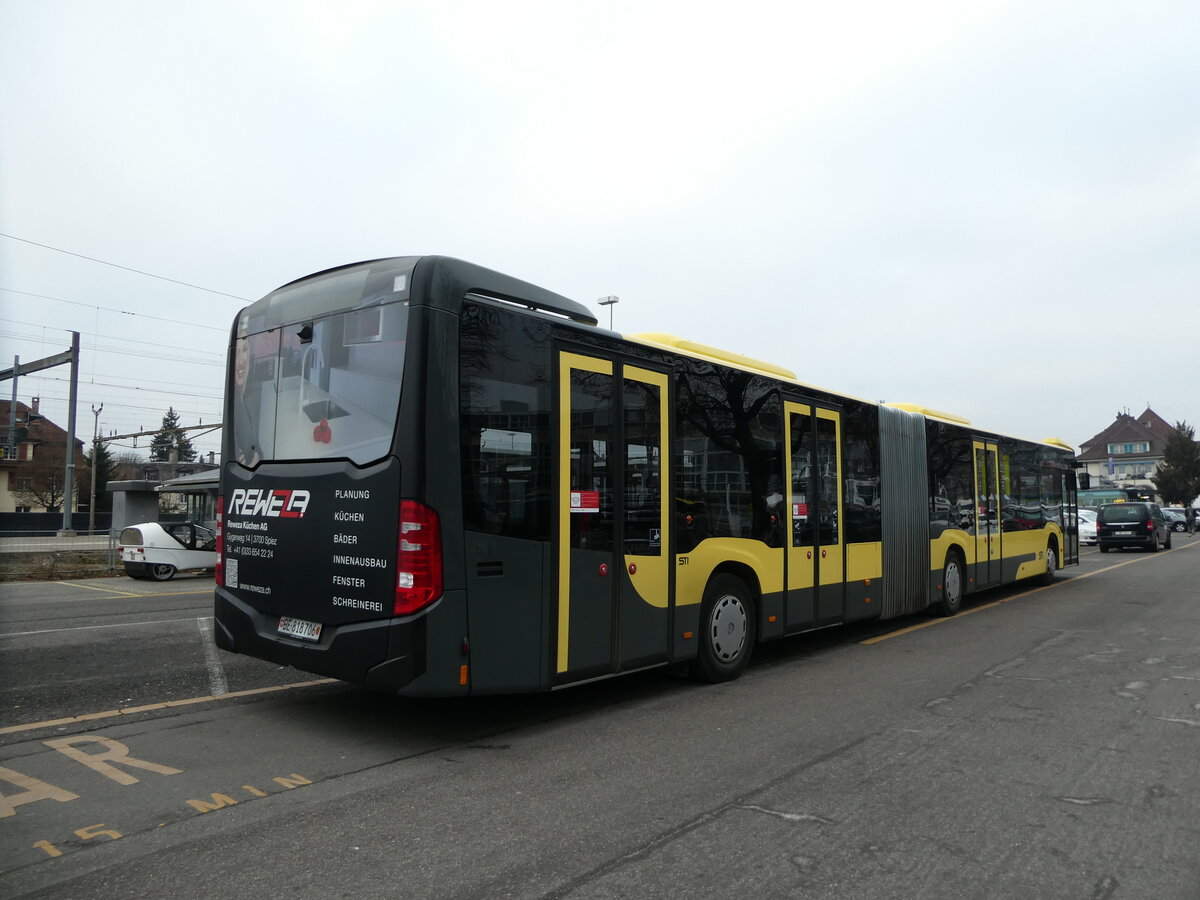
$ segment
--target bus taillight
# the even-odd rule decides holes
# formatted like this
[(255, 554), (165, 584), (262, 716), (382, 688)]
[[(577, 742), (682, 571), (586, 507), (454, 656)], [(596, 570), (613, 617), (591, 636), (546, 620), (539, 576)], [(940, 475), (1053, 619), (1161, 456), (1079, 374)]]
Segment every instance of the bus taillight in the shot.
[(408, 615), (416, 612), (438, 599), (443, 591), (442, 571), (443, 567), (439, 517), (434, 510), (416, 501), (401, 500), (400, 513), (394, 615)]
[(216, 585), (220, 586), (224, 583), (223, 536), (224, 504), (223, 496), (218, 496), (216, 503), (215, 564), (214, 572)]

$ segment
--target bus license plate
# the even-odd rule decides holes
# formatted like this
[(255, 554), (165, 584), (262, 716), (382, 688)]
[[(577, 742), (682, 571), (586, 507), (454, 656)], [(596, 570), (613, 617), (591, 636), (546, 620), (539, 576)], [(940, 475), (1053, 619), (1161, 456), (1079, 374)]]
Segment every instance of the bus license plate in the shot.
[(298, 639), (316, 642), (320, 639), (322, 624), (288, 617), (281, 617), (278, 626), (278, 632)]

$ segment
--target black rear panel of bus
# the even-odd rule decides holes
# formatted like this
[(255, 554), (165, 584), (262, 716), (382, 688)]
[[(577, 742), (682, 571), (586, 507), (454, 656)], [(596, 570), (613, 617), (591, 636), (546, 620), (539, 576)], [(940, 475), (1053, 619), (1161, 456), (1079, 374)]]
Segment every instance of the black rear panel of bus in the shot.
[(358, 470), (338, 462), (274, 467), (267, 463), (254, 473), (232, 464), (226, 470), (224, 505), (224, 566), (222, 587), (265, 614), (292, 617), (327, 627), (392, 616), (397, 538), (397, 499), (399, 487), (399, 464), (393, 457), (374, 467)]
[(224, 563), (215, 597), (216, 641), (221, 648), (262, 658), (310, 672), (391, 689), (405, 685), (425, 671), (425, 626), (422, 615), (407, 619), (394, 618), (398, 518), (399, 462), (393, 457), (360, 471), (339, 462), (278, 466), (265, 464), (252, 474), (234, 463), (225, 471)]

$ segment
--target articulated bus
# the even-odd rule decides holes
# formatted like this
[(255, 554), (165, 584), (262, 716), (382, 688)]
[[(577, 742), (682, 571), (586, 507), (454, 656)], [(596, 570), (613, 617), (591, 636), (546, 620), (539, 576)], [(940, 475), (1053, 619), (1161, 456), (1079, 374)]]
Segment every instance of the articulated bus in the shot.
[(239, 312), (231, 333), (220, 499), (215, 622), (218, 647), (371, 687), (414, 696), (546, 691), (651, 667), (685, 663), (699, 680), (723, 681), (741, 674), (756, 643), (842, 623), (931, 612), (952, 616), (972, 592), (1028, 578), (1051, 579), (1062, 566), (1077, 562), (1076, 483), (1071, 448), (1056, 439), (1027, 442), (976, 427), (962, 418), (914, 406), (879, 404), (812, 387), (785, 368), (662, 333), (620, 335), (601, 328), (585, 306), (522, 281), (448, 257), (380, 259), (325, 271), (287, 284)]

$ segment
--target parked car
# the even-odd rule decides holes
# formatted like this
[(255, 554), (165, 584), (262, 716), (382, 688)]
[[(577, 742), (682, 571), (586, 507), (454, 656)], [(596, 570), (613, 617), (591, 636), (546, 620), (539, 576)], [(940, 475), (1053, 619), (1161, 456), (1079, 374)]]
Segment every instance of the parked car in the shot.
[(1077, 516), (1079, 541), (1083, 544), (1097, 544), (1097, 512), (1087, 509), (1079, 509)]
[(1132, 547), (1156, 552), (1162, 547), (1171, 548), (1171, 532), (1161, 509), (1157, 504), (1141, 502), (1106, 504), (1100, 508), (1097, 520), (1097, 537), (1101, 553), (1111, 550)]
[(1181, 533), (1186, 531), (1187, 523), (1186, 510), (1181, 508), (1163, 508), (1163, 514), (1167, 518), (1169, 528), (1173, 531)]
[(213, 469), (170, 479), (155, 488), (160, 494), (174, 495), (172, 506), (184, 505), (188, 520), (180, 522), (150, 522), (132, 525), (123, 529), (119, 538), (121, 558), (127, 575), (134, 578), (149, 578), (159, 581), (170, 580), (178, 570), (214, 570), (216, 559), (216, 499), (219, 473)]
[(172, 524), (152, 522), (128, 527), (122, 530), (119, 538), (121, 558), (127, 575), (134, 578), (148, 578), (158, 581), (168, 581), (179, 570), (214, 569), (216, 560), (215, 543), (215, 531), (203, 525), (189, 522)]

